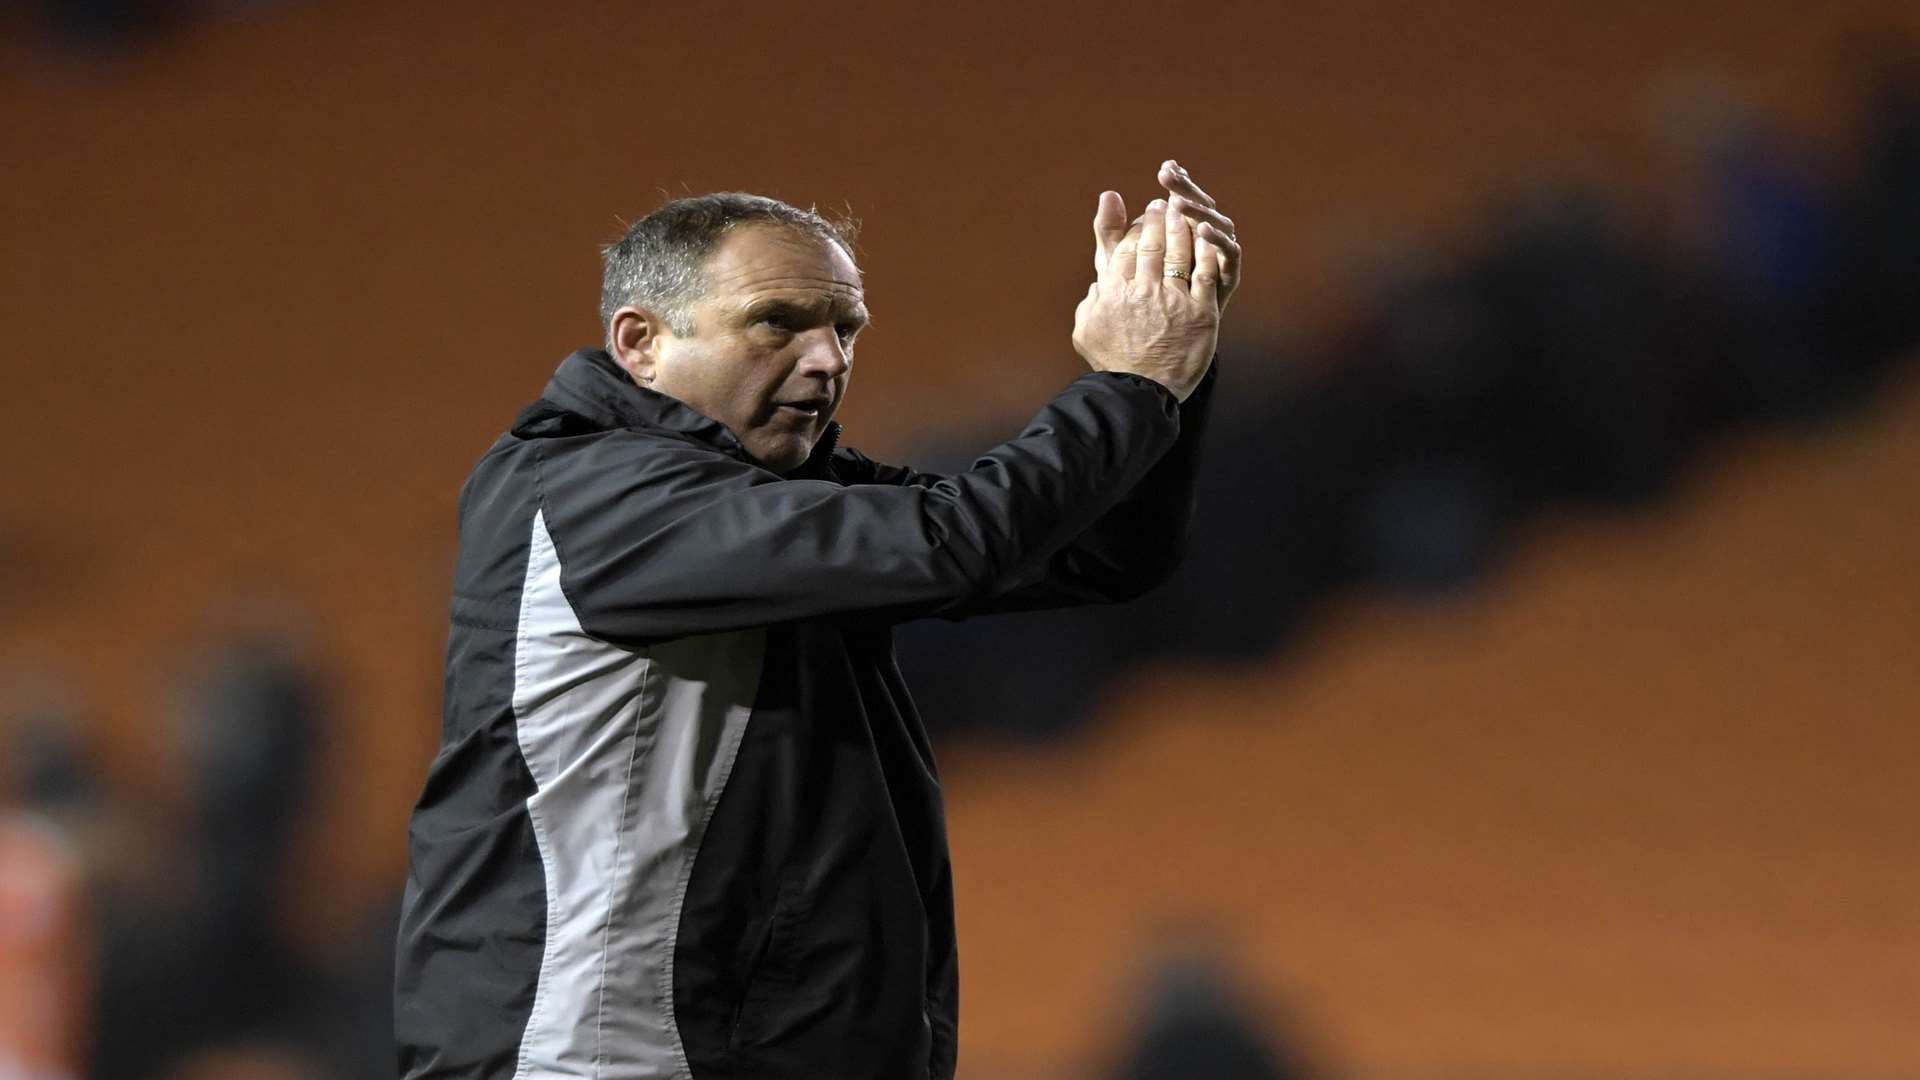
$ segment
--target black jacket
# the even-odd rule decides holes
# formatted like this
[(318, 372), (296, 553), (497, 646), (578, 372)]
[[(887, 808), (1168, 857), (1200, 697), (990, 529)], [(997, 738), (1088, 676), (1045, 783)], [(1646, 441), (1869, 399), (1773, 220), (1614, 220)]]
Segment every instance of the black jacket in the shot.
[(479, 462), (463, 490), (440, 749), (410, 823), (410, 870), (400, 930), (396, 1027), (407, 1078), (948, 1078), (955, 1067), (957, 987), (952, 888), (938, 778), (926, 735), (894, 660), (889, 627), (903, 619), (1131, 598), (1164, 579), (1178, 563), (1202, 415), (1212, 379), (1184, 405), (1149, 379), (1092, 373), (1072, 382), (1023, 432), (956, 476), (925, 476), (837, 448), (837, 425), (800, 469), (784, 477), (753, 464), (731, 431), (671, 398), (637, 387), (601, 350), (568, 356), (545, 390)]

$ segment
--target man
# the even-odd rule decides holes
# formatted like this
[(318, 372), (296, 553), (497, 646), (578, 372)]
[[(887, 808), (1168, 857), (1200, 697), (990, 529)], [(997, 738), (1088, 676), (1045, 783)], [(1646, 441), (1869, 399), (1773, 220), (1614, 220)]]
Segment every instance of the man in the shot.
[(1074, 345), (1094, 370), (1058, 395), (1024, 432), (957, 476), (936, 477), (876, 463), (836, 443), (855, 341), (869, 314), (846, 235), (815, 214), (751, 195), (678, 199), (639, 221), (608, 251), (603, 306), (608, 348), (575, 353), (476, 467), (463, 492), (441, 748), (413, 816), (397, 978), (399, 1057), (406, 1077), (801, 1078), (950, 1078), (955, 1064), (957, 989), (952, 890), (940, 795), (931, 749), (893, 658), (889, 627), (901, 620), (1134, 597), (1165, 577), (1178, 560), (1220, 307), (1239, 276), (1230, 222), (1173, 161), (1159, 175), (1167, 190), (1129, 230), (1119, 195), (1103, 192), (1095, 219), (1097, 280), (1077, 310)]

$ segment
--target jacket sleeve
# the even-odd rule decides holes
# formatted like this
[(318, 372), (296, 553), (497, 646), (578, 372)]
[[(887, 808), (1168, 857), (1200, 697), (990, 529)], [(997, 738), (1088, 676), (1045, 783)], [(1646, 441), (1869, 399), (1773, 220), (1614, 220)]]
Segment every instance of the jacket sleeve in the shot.
[(1082, 376), (1042, 409), (1020, 435), (988, 452), (964, 473), (906, 484), (787, 479), (699, 444), (640, 430), (538, 442), (539, 506), (560, 563), (560, 584), (586, 633), (628, 645), (819, 617), (882, 617), (893, 620), (976, 608), (1016, 588), (1115, 505), (1180, 438), (1181, 409), (1166, 389), (1137, 376), (1099, 373)]
[[(939, 613), (951, 617), (1136, 599), (1169, 579), (1183, 560), (1195, 499), (1195, 480), (1218, 367), (1216, 362), (1190, 397), (1178, 406), (1179, 436), (1151, 469), (1126, 495), (1067, 545), (1003, 578), (996, 590)], [(917, 486), (938, 484), (942, 477), (876, 463), (848, 452), (865, 482)]]

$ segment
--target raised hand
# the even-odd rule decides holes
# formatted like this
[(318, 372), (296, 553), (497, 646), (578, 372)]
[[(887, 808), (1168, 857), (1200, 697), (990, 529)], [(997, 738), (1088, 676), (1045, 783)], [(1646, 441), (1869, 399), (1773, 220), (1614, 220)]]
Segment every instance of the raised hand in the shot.
[[(1156, 179), (1168, 193), (1168, 199), (1175, 212), (1188, 219), (1194, 227), (1196, 240), (1220, 249), (1221, 279), (1217, 294), (1223, 313), (1240, 280), (1241, 250), (1233, 220), (1218, 209), (1215, 199), (1197, 184), (1177, 161), (1170, 159), (1160, 165)], [(1124, 202), (1116, 192), (1102, 193), (1094, 224), (1095, 242), (1094, 261), (1096, 272), (1100, 272), (1113, 252), (1131, 232), (1137, 233), (1141, 223), (1139, 219), (1129, 223)]]
[[(1128, 372), (1158, 381), (1184, 402), (1205, 375), (1217, 339), (1222, 248), (1203, 235), (1196, 237), (1193, 222), (1177, 208), (1182, 196), (1151, 202), (1134, 230), (1123, 229), (1124, 206), (1116, 192), (1101, 193), (1094, 222), (1098, 277), (1076, 310), (1073, 340), (1076, 349), (1094, 370)], [(1105, 242), (1117, 232), (1109, 249)]]
[(1215, 199), (1197, 185), (1177, 161), (1169, 158), (1160, 168), (1157, 178), (1169, 194), (1170, 203), (1177, 212), (1190, 219), (1200, 240), (1218, 247), (1220, 254), (1220, 283), (1217, 291), (1220, 309), (1224, 311), (1240, 280), (1241, 249), (1232, 219), (1218, 209)]

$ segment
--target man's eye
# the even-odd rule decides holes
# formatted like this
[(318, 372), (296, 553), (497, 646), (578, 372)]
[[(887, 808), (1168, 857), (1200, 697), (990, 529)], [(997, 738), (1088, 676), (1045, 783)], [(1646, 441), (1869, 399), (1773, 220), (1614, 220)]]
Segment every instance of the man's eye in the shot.
[(760, 320), (762, 324), (781, 331), (789, 331), (793, 329), (792, 319), (790, 315), (783, 313), (773, 313), (765, 316)]
[(836, 328), (839, 338), (844, 342), (851, 341), (859, 332), (861, 328), (859, 325), (850, 323), (839, 323)]

